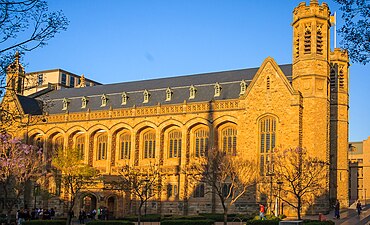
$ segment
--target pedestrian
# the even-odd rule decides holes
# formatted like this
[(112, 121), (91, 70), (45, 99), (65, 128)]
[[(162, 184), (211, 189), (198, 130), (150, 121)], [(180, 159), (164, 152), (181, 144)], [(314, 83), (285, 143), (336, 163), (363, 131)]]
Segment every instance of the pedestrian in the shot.
[(362, 210), (362, 206), (360, 200), (358, 200), (356, 206), (356, 208), (358, 216), (360, 215)]
[(92, 220), (95, 220), (96, 213), (97, 213), (96, 209), (93, 209), (91, 213), (91, 216)]
[(50, 219), (53, 220), (55, 216), (55, 212), (54, 208), (51, 208), (50, 213)]
[(265, 213), (265, 206), (263, 204), (259, 204), (259, 216), (261, 220), (266, 220)]
[(80, 210), (79, 215), (79, 222), (80, 224), (84, 224), (85, 214), (84, 216), (84, 211), (82, 210)]
[(340, 204), (338, 200), (336, 200), (336, 203), (334, 207), (335, 209), (335, 217), (336, 219), (340, 219)]

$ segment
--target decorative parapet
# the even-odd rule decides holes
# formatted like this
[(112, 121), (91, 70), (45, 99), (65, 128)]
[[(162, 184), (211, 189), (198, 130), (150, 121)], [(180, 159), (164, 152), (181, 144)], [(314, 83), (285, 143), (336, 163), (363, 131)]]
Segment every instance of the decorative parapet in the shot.
[(137, 107), (121, 109), (103, 110), (90, 112), (89, 110), (86, 112), (57, 114), (51, 115), (46, 116), (48, 123), (54, 123), (72, 121), (80, 121), (93, 120), (106, 119), (117, 118), (132, 117), (149, 116), (166, 115), (171, 114), (194, 113), (229, 110), (241, 109), (241, 105), (239, 100), (234, 100), (232, 101), (221, 101), (213, 102), (193, 103), (189, 104), (185, 102), (183, 104), (173, 105), (158, 105), (150, 107)]

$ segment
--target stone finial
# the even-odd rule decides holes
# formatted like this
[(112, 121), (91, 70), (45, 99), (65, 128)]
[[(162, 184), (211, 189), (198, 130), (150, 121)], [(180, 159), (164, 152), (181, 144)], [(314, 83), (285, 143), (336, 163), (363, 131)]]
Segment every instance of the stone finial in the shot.
[(13, 63), (10, 64), (7, 69), (8, 72), (16, 72), (20, 73), (24, 72), (24, 69), (20, 62), (20, 55), (19, 51), (16, 51), (15, 56), (14, 54), (14, 59)]
[(86, 84), (84, 75), (82, 74), (80, 78), (80, 82), (79, 87), (86, 87)]

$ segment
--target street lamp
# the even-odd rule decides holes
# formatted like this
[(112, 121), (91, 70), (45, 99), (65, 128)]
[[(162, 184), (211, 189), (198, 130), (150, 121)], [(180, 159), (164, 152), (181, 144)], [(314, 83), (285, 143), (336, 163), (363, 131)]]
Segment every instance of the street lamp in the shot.
[(34, 199), (34, 209), (36, 209), (37, 196), (39, 192), (40, 185), (36, 183), (34, 183), (33, 191)]
[(278, 190), (278, 207), (277, 212), (279, 216), (280, 214), (280, 197), (281, 187), (283, 183), (283, 182), (279, 180), (278, 182), (277, 180)]
[(269, 206), (270, 214), (273, 214), (272, 209), (272, 198), (273, 182), (273, 176), (275, 176), (273, 164), (270, 162), (271, 163), (267, 165), (267, 171), (266, 176), (270, 177), (270, 191)]
[(145, 217), (147, 212), (147, 207), (148, 193), (148, 187), (149, 179), (142, 180), (145, 182), (145, 199), (144, 212)]
[(367, 189), (365, 187), (364, 192), (364, 206), (366, 206), (366, 193)]

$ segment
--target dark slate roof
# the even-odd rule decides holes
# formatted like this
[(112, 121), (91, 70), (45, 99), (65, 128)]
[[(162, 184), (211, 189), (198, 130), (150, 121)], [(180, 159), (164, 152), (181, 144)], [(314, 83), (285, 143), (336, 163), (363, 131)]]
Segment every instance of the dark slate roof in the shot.
[[(50, 114), (63, 113), (62, 107), (64, 98), (69, 99), (68, 112), (79, 112), (89, 110), (103, 110), (112, 107), (113, 109), (122, 108), (129, 108), (134, 106), (153, 106), (159, 104), (177, 104), (185, 101), (190, 102), (200, 102), (209, 101), (213, 99), (217, 100), (228, 99), (235, 99), (239, 98), (240, 88), (240, 81), (245, 80), (248, 85), (255, 75), (259, 68), (251, 68), (249, 69), (243, 69), (228, 71), (199, 74), (147, 80), (102, 85), (89, 87), (64, 89), (52, 91), (41, 96), (39, 98), (44, 100), (48, 100), (52, 102), (48, 110)], [(280, 67), (287, 78), (291, 81), (292, 71), (292, 64), (280, 65)], [(214, 86), (218, 82), (222, 88), (220, 97), (214, 97)], [(170, 87), (173, 93), (171, 101), (165, 102), (165, 95), (167, 87)], [(189, 99), (189, 89), (192, 84), (197, 90), (195, 99)], [(143, 94), (144, 90), (148, 90), (150, 94), (150, 99), (148, 103), (143, 103)], [(128, 96), (128, 100), (126, 105), (121, 105), (121, 93), (126, 92)], [(83, 96), (88, 97), (88, 103), (86, 109), (81, 109), (81, 100)], [(101, 108), (101, 97), (104, 93), (108, 98), (107, 106)]]
[(42, 109), (42, 102), (36, 99), (25, 96), (17, 95), (17, 97), (25, 114), (40, 115), (42, 115), (43, 110)]

